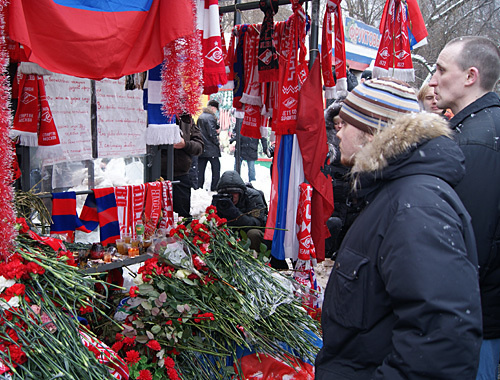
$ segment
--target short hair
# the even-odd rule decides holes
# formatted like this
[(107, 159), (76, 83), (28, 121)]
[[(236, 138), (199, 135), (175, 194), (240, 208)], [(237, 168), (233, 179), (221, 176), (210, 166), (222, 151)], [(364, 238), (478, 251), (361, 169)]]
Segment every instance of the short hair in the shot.
[(208, 105), (209, 106), (215, 107), (218, 111), (219, 109), (219, 102), (215, 100), (211, 99), (213, 100), (209, 100)]
[(460, 44), (462, 49), (455, 60), (458, 65), (462, 70), (466, 70), (471, 67), (476, 67), (480, 73), (480, 87), (487, 91), (492, 91), (500, 77), (500, 48), (492, 41), (486, 37), (478, 36), (465, 36), (452, 39), (445, 47), (456, 44)]

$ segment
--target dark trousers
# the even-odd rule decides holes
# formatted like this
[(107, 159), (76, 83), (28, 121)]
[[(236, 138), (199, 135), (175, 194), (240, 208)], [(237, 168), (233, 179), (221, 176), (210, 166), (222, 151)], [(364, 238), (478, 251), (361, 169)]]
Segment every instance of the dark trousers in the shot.
[(208, 161), (211, 164), (212, 176), (210, 188), (211, 191), (216, 191), (217, 185), (220, 178), (220, 162), (219, 157), (198, 157), (198, 188), (203, 188), (205, 180), (205, 172)]
[(178, 181), (180, 182), (173, 185), (173, 210), (181, 217), (191, 217), (190, 211), (191, 201), (190, 202), (191, 194), (191, 188), (190, 179), (188, 174), (180, 176), (174, 177), (174, 181)]

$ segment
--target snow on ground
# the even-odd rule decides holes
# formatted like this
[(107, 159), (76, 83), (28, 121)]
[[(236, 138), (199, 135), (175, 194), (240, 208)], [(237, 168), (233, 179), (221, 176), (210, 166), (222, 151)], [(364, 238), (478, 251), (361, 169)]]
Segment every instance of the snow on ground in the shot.
[[(196, 216), (202, 214), (211, 203), (213, 194), (216, 192), (210, 192), (211, 172), (211, 166), (208, 162), (205, 174), (205, 183), (202, 189), (192, 190), (191, 195), (191, 215)], [(263, 191), (268, 205), (269, 203), (271, 184), (270, 172), (269, 168), (256, 163), (255, 165), (256, 177), (256, 181), (252, 182), (253, 186), (257, 189)], [(223, 152), (220, 159), (221, 165), (221, 176), (225, 171), (234, 170), (234, 165), (235, 161), (233, 156)], [(248, 182), (248, 169), (246, 161), (243, 161), (240, 172), (243, 181)]]

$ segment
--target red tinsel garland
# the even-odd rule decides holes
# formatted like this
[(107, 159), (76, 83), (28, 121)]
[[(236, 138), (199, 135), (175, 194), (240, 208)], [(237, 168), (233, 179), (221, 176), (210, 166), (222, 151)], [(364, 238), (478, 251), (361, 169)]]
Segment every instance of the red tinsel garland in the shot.
[(164, 113), (168, 115), (187, 113), (194, 116), (200, 110), (200, 99), (203, 87), (202, 76), (202, 70), (203, 60), (199, 58), (202, 56), (200, 35), (196, 31), (196, 6), (192, 1), (194, 23), (193, 28), (193, 34), (179, 38), (173, 41), (164, 48), (164, 60), (162, 68), (162, 100)]
[(12, 159), (13, 157), (11, 139), (9, 137), (9, 132), (11, 125), (11, 112), (9, 108), (10, 92), (8, 78), (6, 71), (8, 63), (8, 56), (5, 32), (5, 22), (3, 9), (8, 5), (8, 0), (0, 0), (0, 68), (1, 72), (0, 77), (0, 161), (3, 165), (0, 165), (0, 258), (5, 259), (9, 254), (12, 248), (12, 243), (15, 236), (15, 232), (14, 228), (15, 222), (15, 215), (13, 207), (13, 201), (14, 195), (12, 185)]

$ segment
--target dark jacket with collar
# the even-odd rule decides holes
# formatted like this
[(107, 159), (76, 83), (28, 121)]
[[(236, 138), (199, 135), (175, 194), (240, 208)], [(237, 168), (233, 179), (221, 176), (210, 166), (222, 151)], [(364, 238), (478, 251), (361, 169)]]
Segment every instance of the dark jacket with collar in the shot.
[(199, 157), (220, 157), (221, 155), (219, 143), (219, 136), (217, 131), (218, 127), (217, 120), (213, 112), (208, 108), (203, 108), (202, 114), (198, 117), (197, 124), (200, 130), (203, 137), (204, 144), (204, 148), (203, 152)]
[(465, 155), (466, 175), (455, 189), (471, 216), (475, 235), (479, 262), (480, 282), (483, 316), (484, 338), (489, 339), (500, 338), (500, 99), (495, 93), (490, 92), (469, 105), (462, 110), (450, 120), (450, 125), (456, 132), (454, 137)]
[(356, 195), (367, 202), (366, 206), (350, 228), (340, 248), (326, 288), (322, 314), (323, 346), (316, 359), (316, 380), (339, 379), (361, 380), (378, 379), (383, 380), (475, 379), (481, 341), (481, 313), (474, 237), (468, 213), (452, 187), (464, 176), (463, 155), (457, 144), (445, 135), (452, 135), (445, 122), (435, 114), (406, 115), (376, 136), (356, 157), (356, 164), (352, 170), (359, 188)]
[(238, 192), (241, 194), (238, 202), (236, 205), (238, 212), (236, 216), (232, 216), (231, 221), (227, 216), (222, 213), (221, 216), (228, 218), (228, 226), (246, 226), (250, 227), (254, 226), (261, 227), (265, 227), (267, 219), (267, 205), (263, 194), (258, 190), (246, 185), (239, 175), (237, 171), (225, 171), (221, 177), (217, 185), (217, 192), (220, 194), (226, 192)]

